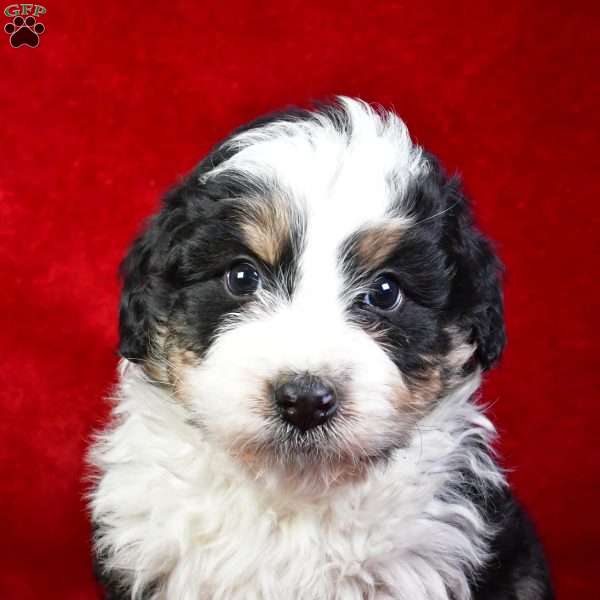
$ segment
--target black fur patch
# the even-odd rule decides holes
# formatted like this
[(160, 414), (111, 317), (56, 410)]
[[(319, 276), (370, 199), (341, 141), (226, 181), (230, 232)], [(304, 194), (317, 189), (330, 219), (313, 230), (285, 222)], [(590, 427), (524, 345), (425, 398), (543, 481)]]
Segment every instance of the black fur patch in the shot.
[[(377, 331), (384, 339), (394, 362), (405, 375), (418, 379), (428, 376), (432, 365), (445, 369), (444, 359), (452, 349), (451, 331), (462, 333), (465, 341), (476, 344), (475, 360), (469, 361), (460, 375), (465, 375), (478, 364), (488, 370), (499, 358), (505, 343), (502, 294), (500, 285), (501, 265), (490, 244), (474, 225), (470, 206), (456, 178), (447, 178), (435, 159), (429, 157), (431, 170), (414, 183), (406, 195), (400, 198), (390, 212), (411, 216), (414, 222), (401, 236), (394, 250), (388, 253), (387, 259), (377, 266), (376, 272), (365, 272), (355, 251), (358, 234), (348, 241), (343, 253), (350, 279), (369, 281), (379, 272), (394, 273), (403, 293), (403, 303), (394, 311), (382, 312), (360, 303), (351, 308), (350, 316), (368, 329)], [(449, 377), (458, 373), (445, 373)]]
[(520, 504), (511, 493), (509, 488), (501, 491), (497, 491), (490, 497), (479, 496), (476, 501), (484, 506), (490, 522), (497, 528), (497, 533), (492, 540), (490, 549), (492, 557), (489, 563), (477, 573), (476, 579), (473, 583), (473, 600), (554, 600), (554, 594), (544, 553), (532, 523)]

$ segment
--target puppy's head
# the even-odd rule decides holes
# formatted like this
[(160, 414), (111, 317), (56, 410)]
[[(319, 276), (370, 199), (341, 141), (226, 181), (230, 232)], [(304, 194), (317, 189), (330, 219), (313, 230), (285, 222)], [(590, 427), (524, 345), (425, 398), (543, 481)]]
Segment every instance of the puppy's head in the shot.
[(209, 440), (240, 459), (254, 464), (274, 461), (288, 465), (317, 464), (354, 464), (374, 459), (407, 442), (417, 422), (445, 395), (497, 361), (505, 343), (498, 262), (488, 243), (474, 227), (470, 209), (456, 179), (447, 178), (434, 159), (411, 142), (405, 124), (393, 114), (376, 112), (361, 102), (341, 98), (338, 103), (312, 112), (294, 111), (258, 121), (238, 131), (217, 147), (181, 185), (173, 190), (123, 262), (124, 289), (121, 306), (121, 355), (142, 364), (157, 385), (168, 386)]

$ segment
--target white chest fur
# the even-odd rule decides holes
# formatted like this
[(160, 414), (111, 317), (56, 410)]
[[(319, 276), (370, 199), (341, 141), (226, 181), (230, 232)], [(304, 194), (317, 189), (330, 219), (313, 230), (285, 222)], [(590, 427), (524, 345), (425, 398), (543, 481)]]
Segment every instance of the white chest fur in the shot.
[(371, 469), (363, 479), (330, 487), (325, 494), (304, 493), (290, 482), (283, 484), (273, 472), (253, 477), (203, 438), (201, 430), (186, 423), (186, 412), (162, 391), (147, 382), (137, 367), (128, 364), (122, 371), (113, 427), (100, 435), (89, 456), (99, 475), (90, 500), (94, 520), (99, 526), (98, 547), (108, 555), (107, 566), (120, 572), (137, 593), (158, 577), (160, 582), (152, 598), (186, 600), (276, 600), (283, 599), (322, 600), (430, 600), (469, 599), (468, 574), (486, 558), (486, 525), (476, 507), (459, 494), (452, 481), (459, 471), (469, 470), (485, 486), (504, 485), (502, 476), (487, 450), (494, 428), (470, 400), (478, 380), (450, 395), (421, 424), (409, 448), (396, 451), (389, 463)]

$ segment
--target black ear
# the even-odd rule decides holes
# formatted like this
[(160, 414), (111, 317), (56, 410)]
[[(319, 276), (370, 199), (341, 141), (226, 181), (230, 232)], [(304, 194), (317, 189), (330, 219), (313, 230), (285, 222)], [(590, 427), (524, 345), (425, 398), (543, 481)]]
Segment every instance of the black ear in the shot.
[(133, 243), (121, 264), (120, 271), (123, 283), (120, 305), (119, 332), (120, 336), (119, 351), (120, 355), (130, 360), (140, 361), (146, 358), (150, 349), (159, 339), (161, 328), (166, 323), (175, 300), (179, 248), (176, 242), (199, 210), (200, 199), (192, 179), (189, 179), (180, 186), (169, 193), (165, 198), (160, 212), (148, 221), (144, 231)]
[(119, 329), (120, 338), (119, 351), (121, 356), (130, 360), (139, 361), (146, 358), (150, 343), (159, 331), (161, 323), (165, 321), (168, 310), (167, 304), (168, 290), (163, 278), (164, 264), (163, 254), (168, 243), (168, 233), (164, 225), (162, 215), (158, 215), (149, 221), (144, 232), (134, 241), (120, 267), (120, 273), (123, 280), (123, 289), (121, 295)]
[(471, 341), (476, 344), (475, 357), (483, 369), (488, 369), (496, 363), (502, 354), (506, 341), (501, 283), (502, 266), (489, 241), (483, 236), (474, 223), (470, 203), (462, 192), (460, 181), (455, 177), (446, 182), (446, 195), (449, 209), (447, 223), (449, 227), (449, 241), (453, 258), (455, 273), (450, 302), (463, 327), (471, 332)]

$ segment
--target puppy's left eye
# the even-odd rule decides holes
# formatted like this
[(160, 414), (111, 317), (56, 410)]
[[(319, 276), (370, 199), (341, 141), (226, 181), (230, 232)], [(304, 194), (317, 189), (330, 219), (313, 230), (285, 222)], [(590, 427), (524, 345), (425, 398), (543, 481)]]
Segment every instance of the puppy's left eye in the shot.
[(246, 296), (254, 294), (260, 286), (260, 275), (256, 267), (249, 262), (245, 261), (241, 261), (234, 264), (226, 274), (226, 283), (229, 290), (233, 295), (240, 296)]
[(398, 307), (402, 301), (402, 296), (399, 285), (395, 277), (391, 274), (384, 273), (379, 275), (374, 281), (369, 292), (364, 296), (363, 300), (364, 304), (374, 307), (381, 310), (388, 311), (392, 310)]

